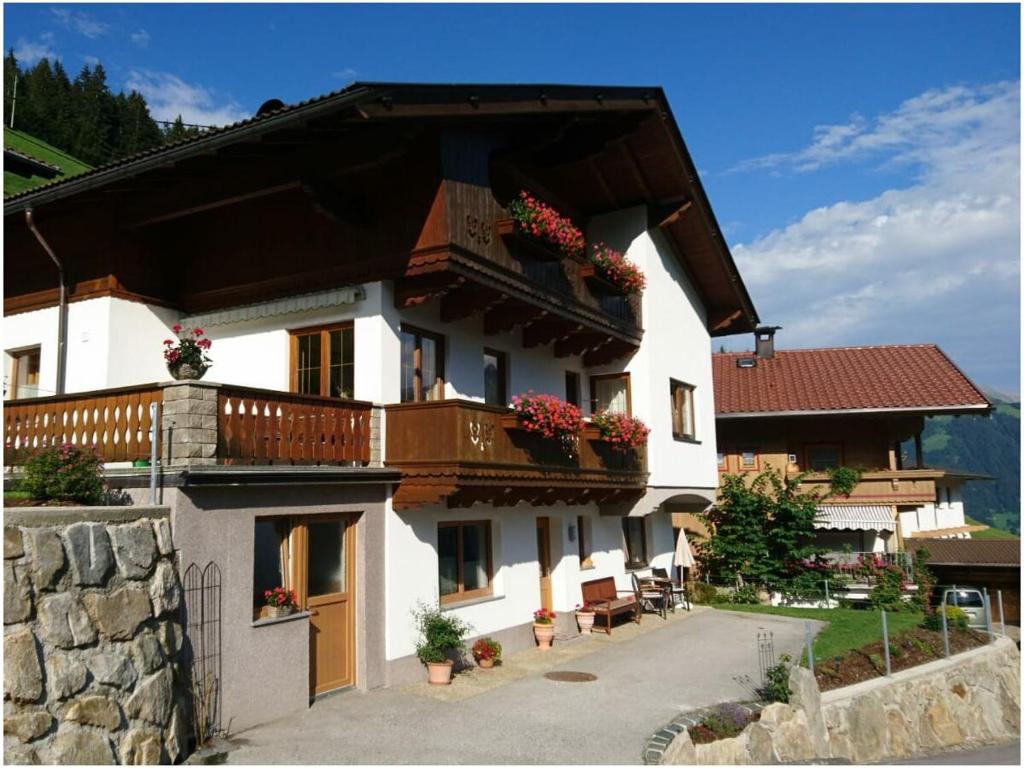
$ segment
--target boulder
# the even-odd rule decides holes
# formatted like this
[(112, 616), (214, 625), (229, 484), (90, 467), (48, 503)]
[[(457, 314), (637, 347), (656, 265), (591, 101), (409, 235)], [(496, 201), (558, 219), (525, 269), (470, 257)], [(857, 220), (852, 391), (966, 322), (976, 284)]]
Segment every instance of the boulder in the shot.
[(160, 671), (144, 679), (138, 684), (134, 693), (125, 704), (125, 711), (130, 717), (143, 720), (154, 725), (164, 726), (169, 720), (173, 703), (173, 697), (171, 681), (171, 671), (168, 666)]
[(13, 736), (23, 743), (35, 740), (47, 733), (54, 722), (54, 718), (44, 710), (30, 710), (4, 716), (4, 736)]
[(828, 731), (826, 727), (821, 707), (821, 694), (814, 674), (808, 669), (794, 665), (790, 671), (789, 679), (790, 695), (790, 706), (803, 711), (806, 718), (811, 743), (816, 756), (828, 756)]
[(4, 625), (26, 621), (31, 618), (33, 606), (31, 587), (24, 566), (10, 561), (4, 561)]
[(663, 764), (678, 765), (691, 765), (696, 763), (696, 750), (688, 731), (683, 729), (669, 744), (665, 750), (662, 761)]
[(873, 763), (881, 761), (886, 757), (886, 718), (883, 706), (877, 696), (872, 693), (860, 696), (851, 704), (847, 712), (848, 736), (852, 753), (850, 757), (857, 763)]
[(121, 764), (134, 765), (151, 765), (160, 763), (162, 754), (159, 731), (139, 728), (135, 728), (125, 734), (121, 741), (120, 760)]
[(60, 537), (55, 529), (49, 528), (34, 528), (27, 531), (32, 552), (31, 577), (36, 590), (45, 590), (51, 588), (57, 581), (66, 564), (66, 558)]
[(133, 643), (133, 653), (137, 667), (144, 675), (152, 673), (164, 665), (165, 659), (158, 640), (156, 636), (147, 631), (140, 634)]
[(14, 740), (10, 740), (4, 739), (4, 747), (3, 760), (5, 765), (36, 765), (42, 763), (35, 747), (32, 745), (21, 744)]
[(82, 522), (71, 525), (64, 532), (65, 542), (73, 580), (76, 585), (96, 586), (104, 583), (114, 564), (113, 556), (107, 532), (102, 524)]
[(48, 654), (46, 661), (47, 681), (49, 697), (55, 699), (65, 699), (84, 689), (88, 681), (88, 669), (78, 658), (64, 653), (55, 652)]
[(173, 541), (169, 521), (165, 518), (158, 518), (153, 520), (153, 526), (158, 550), (161, 556), (170, 556), (173, 552)]
[(74, 701), (64, 714), (64, 719), (84, 725), (91, 725), (113, 731), (119, 727), (121, 722), (121, 714), (120, 709), (116, 701), (101, 695), (88, 695)]
[(24, 554), (23, 540), (21, 530), (15, 527), (4, 527), (4, 559), (14, 559), (22, 557)]
[(165, 734), (165, 745), (169, 756), (172, 762), (176, 762), (180, 756), (185, 756), (188, 748), (189, 729), (185, 706), (180, 699), (174, 707), (170, 722)]
[(756, 765), (777, 764), (778, 760), (774, 752), (772, 734), (767, 727), (758, 723), (752, 723), (747, 729), (748, 740), (747, 749), (752, 763)]
[(62, 727), (51, 743), (48, 762), (65, 765), (80, 765), (115, 764), (115, 757), (109, 739), (98, 731), (77, 727)]
[(135, 669), (127, 657), (115, 649), (106, 649), (95, 652), (87, 661), (88, 667), (94, 677), (99, 683), (122, 689), (129, 689), (138, 677)]
[(922, 725), (922, 735), (928, 733), (934, 737), (932, 744), (941, 747), (948, 747), (960, 744), (963, 738), (960, 729), (951, 714), (945, 696), (941, 693), (930, 700), (925, 710)]
[(703, 765), (744, 765), (752, 763), (747, 748), (747, 735), (745, 731), (737, 737), (718, 740), (707, 744), (696, 745), (696, 763)]
[(37, 700), (43, 694), (43, 681), (41, 665), (35, 637), (30, 629), (26, 628), (4, 636), (4, 685), (5, 697), (18, 701), (29, 702)]
[(153, 606), (153, 615), (158, 616), (180, 609), (181, 601), (181, 592), (175, 567), (169, 561), (161, 561), (158, 565), (155, 573), (149, 584), (149, 593)]
[(119, 572), (125, 579), (145, 579), (149, 574), (157, 555), (155, 538), (152, 526), (147, 520), (140, 520), (130, 524), (113, 526), (109, 530), (113, 551)]
[(905, 758), (914, 754), (920, 747), (919, 743), (907, 721), (899, 707), (892, 707), (886, 709), (887, 735), (887, 747), (888, 755), (892, 758)]
[(96, 631), (78, 599), (71, 592), (61, 592), (44, 597), (39, 604), (39, 627), (41, 639), (44, 644), (64, 648), (78, 647), (93, 642), (96, 638)]
[(128, 640), (133, 638), (140, 625), (152, 616), (150, 600), (144, 590), (128, 587), (124, 587), (108, 594), (98, 593), (88, 593), (83, 596), (86, 608), (102, 635), (113, 640)]

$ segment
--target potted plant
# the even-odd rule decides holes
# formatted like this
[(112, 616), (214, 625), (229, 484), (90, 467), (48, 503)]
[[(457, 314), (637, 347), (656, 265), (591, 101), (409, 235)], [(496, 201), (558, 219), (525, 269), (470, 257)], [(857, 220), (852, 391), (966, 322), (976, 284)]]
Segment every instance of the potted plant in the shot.
[(620, 252), (613, 249), (603, 243), (594, 244), (589, 263), (581, 269), (581, 274), (593, 289), (610, 293), (632, 294), (636, 295), (642, 292), (646, 284), (645, 277), (640, 269)]
[(554, 624), (557, 614), (553, 611), (542, 608), (534, 612), (534, 622), (533, 627), (539, 650), (544, 651), (550, 650), (554, 634)]
[[(650, 430), (642, 420), (625, 414), (606, 411), (602, 411), (593, 415), (590, 423), (592, 427), (596, 429), (596, 438), (607, 443), (613, 450), (625, 452), (646, 446)], [(588, 437), (591, 430), (587, 429)]]
[(581, 634), (590, 635), (595, 621), (595, 612), (586, 602), (582, 605), (576, 605), (576, 615), (577, 621)]
[(200, 328), (193, 328), (185, 331), (180, 324), (176, 324), (171, 328), (177, 337), (177, 343), (171, 339), (164, 339), (164, 356), (170, 375), (177, 380), (200, 380), (212, 364), (212, 360), (206, 355), (212, 344), (211, 340), (204, 337), (204, 331)]
[(489, 637), (485, 637), (477, 640), (472, 647), (472, 652), (475, 659), (480, 667), (486, 669), (492, 668), (495, 664), (501, 660), (502, 648), (501, 644)]
[(560, 215), (557, 211), (524, 190), (508, 204), (511, 219), (498, 222), (499, 233), (513, 232), (527, 239), (538, 243), (553, 250), (553, 257), (560, 255), (579, 260), (583, 258), (585, 251), (585, 242), (583, 232), (574, 225), (570, 219)]
[(283, 587), (279, 586), (271, 590), (265, 590), (264, 595), (267, 604), (266, 615), (267, 618), (278, 618), (289, 615), (295, 611), (297, 603), (296, 593), (292, 590), (285, 590)]
[(420, 638), (416, 648), (417, 657), (428, 667), (428, 683), (436, 685), (446, 685), (450, 683), (454, 663), (451, 656), (463, 647), (465, 638), (470, 630), (470, 626), (453, 614), (441, 612), (440, 607), (420, 606), (415, 615)]
[(567, 448), (572, 448), (583, 426), (582, 414), (578, 407), (553, 395), (535, 394), (531, 389), (525, 394), (512, 397), (513, 413), (503, 420), (503, 425), (507, 428), (520, 428), (530, 433), (537, 434), (545, 438), (558, 441)]

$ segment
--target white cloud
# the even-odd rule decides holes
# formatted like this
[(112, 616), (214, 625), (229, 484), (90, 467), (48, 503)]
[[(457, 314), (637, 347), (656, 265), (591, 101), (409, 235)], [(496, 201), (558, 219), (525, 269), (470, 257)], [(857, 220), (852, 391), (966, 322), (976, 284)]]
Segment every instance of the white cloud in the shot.
[(83, 12), (64, 9), (55, 8), (50, 10), (59, 24), (90, 39), (94, 39), (101, 36), (107, 32), (109, 28), (107, 24), (100, 22)]
[(999, 83), (972, 88), (962, 86), (930, 91), (904, 102), (896, 111), (868, 120), (859, 117), (844, 126), (817, 127), (811, 145), (796, 152), (767, 156), (746, 168), (779, 168), (806, 173), (827, 165), (848, 162), (911, 165), (915, 172), (910, 184), (862, 201), (840, 201), (809, 212), (796, 222), (732, 249), (763, 320), (785, 326), (779, 342), (787, 347), (919, 341), (937, 341), (980, 382), (1006, 386), (1016, 380), (1019, 363), (1020, 198), (1019, 83)]
[(331, 77), (348, 81), (353, 80), (358, 73), (357, 70), (351, 67), (348, 67), (331, 73)]
[(14, 48), (15, 57), (22, 65), (32, 65), (45, 57), (51, 60), (60, 59), (54, 48), (54, 37), (52, 33), (44, 32), (35, 41), (19, 38)]
[(131, 42), (140, 48), (144, 48), (148, 47), (151, 37), (147, 30), (144, 29), (140, 29), (129, 34)]
[(173, 121), (180, 114), (184, 122), (202, 125), (225, 125), (250, 116), (249, 112), (232, 99), (219, 97), (213, 90), (200, 85), (190, 84), (173, 74), (164, 72), (132, 70), (125, 84), (126, 89), (138, 91), (145, 97), (151, 113), (155, 119)]

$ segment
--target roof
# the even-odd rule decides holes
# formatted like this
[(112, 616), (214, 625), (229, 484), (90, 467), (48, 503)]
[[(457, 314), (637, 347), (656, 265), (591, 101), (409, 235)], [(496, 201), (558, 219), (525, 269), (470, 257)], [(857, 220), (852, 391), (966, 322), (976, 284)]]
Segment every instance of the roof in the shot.
[(814, 522), (815, 529), (836, 530), (881, 530), (894, 531), (896, 527), (892, 505), (829, 505), (823, 504), (818, 506), (818, 514)]
[(716, 415), (720, 418), (748, 416), (819, 415), (856, 412), (891, 411), (946, 412), (988, 411), (991, 407), (985, 396), (935, 344), (921, 344), (787, 350), (777, 350), (772, 359), (756, 358), (756, 367), (738, 367), (738, 359), (755, 357), (752, 353), (721, 353), (713, 355), (713, 374)]
[[(34, 136), (21, 131), (4, 127), (4, 152), (5, 158), (4, 193), (13, 196), (25, 193), (40, 186), (47, 185), (50, 179), (63, 180), (90, 170), (90, 166)], [(14, 163), (18, 163), (19, 169), (15, 169)], [(21, 169), (24, 173), (14, 172)]]
[(1019, 567), (1021, 542), (1017, 540), (998, 540), (944, 539), (936, 538), (930, 539), (912, 538), (904, 542), (909, 550), (916, 551), (923, 548), (929, 552), (928, 565), (963, 565)]

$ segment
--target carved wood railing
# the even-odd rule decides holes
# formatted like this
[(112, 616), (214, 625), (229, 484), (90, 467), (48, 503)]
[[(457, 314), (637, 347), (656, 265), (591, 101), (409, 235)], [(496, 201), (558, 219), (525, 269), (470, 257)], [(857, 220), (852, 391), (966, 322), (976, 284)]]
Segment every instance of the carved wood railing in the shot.
[(370, 463), (372, 403), (257, 389), (224, 386), (218, 389), (217, 414), (217, 459), (220, 464), (315, 464)]
[(151, 429), (150, 404), (162, 401), (162, 390), (157, 384), (147, 385), (4, 402), (4, 461), (7, 466), (23, 463), (29, 456), (46, 447), (68, 444), (92, 448), (107, 462), (130, 461), (149, 458), (151, 453)]

